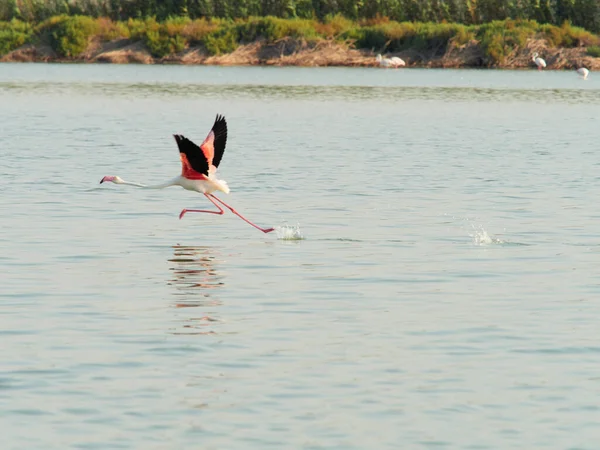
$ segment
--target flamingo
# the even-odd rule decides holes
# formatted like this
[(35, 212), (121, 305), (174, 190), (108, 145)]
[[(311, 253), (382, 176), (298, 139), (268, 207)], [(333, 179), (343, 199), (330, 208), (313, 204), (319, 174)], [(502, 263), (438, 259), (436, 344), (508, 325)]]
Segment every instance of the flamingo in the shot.
[(584, 80), (587, 79), (588, 75), (589, 75), (589, 71), (587, 68), (583, 67), (579, 68), (576, 71)]
[(379, 64), (381, 66), (386, 68), (391, 66), (391, 60), (387, 58), (383, 58), (381, 54), (378, 54), (376, 58), (376, 60)]
[(405, 61), (398, 57), (392, 57), (390, 59), (394, 65), (396, 67), (405, 66)]
[(537, 52), (535, 52), (532, 57), (532, 61), (537, 65), (538, 70), (541, 70), (546, 67), (546, 63), (545, 60), (539, 57)]
[(400, 57), (384, 58), (381, 54), (377, 54), (376, 60), (379, 64), (380, 66), (388, 68), (389, 67), (394, 67), (394, 68), (405, 65), (405, 63)]
[(118, 176), (104, 176), (99, 183), (109, 182), (149, 189), (160, 189), (172, 186), (180, 186), (184, 189), (201, 193), (217, 207), (218, 211), (206, 210), (183, 209), (179, 216), (180, 220), (187, 212), (195, 212), (222, 215), (225, 211), (219, 206), (218, 202), (246, 222), (264, 233), (272, 232), (275, 228), (261, 228), (244, 217), (233, 208), (212, 194), (217, 190), (228, 194), (230, 190), (225, 181), (217, 179), (216, 174), (217, 168), (223, 156), (227, 138), (227, 124), (224, 117), (217, 114), (213, 127), (203, 142), (199, 147), (193, 142), (181, 135), (173, 135), (179, 149), (182, 166), (182, 174), (164, 183), (153, 185), (147, 185), (126, 181)]

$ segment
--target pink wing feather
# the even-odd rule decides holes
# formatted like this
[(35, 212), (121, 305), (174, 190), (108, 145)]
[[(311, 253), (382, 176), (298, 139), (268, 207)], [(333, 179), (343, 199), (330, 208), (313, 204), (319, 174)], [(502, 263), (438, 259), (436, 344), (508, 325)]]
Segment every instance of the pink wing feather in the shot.
[(200, 147), (204, 154), (208, 163), (209, 167), (213, 165), (214, 153), (214, 143), (215, 135), (212, 129), (203, 142)]

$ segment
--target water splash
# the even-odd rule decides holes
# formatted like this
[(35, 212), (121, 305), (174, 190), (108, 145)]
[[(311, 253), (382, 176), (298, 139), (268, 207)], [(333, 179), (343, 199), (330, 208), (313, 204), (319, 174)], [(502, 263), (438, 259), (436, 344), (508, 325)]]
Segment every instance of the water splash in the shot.
[(280, 240), (303, 240), (306, 238), (302, 234), (299, 225), (294, 226), (287, 225), (279, 226), (274, 228), (277, 234), (277, 238)]
[(489, 233), (480, 222), (479, 218), (471, 216), (463, 217), (447, 214), (443, 215), (451, 219), (448, 223), (456, 221), (460, 222), (460, 228), (467, 232), (468, 236), (470, 236), (473, 244), (477, 246), (500, 245), (504, 246), (523, 245), (528, 245), (528, 244), (512, 242), (508, 240), (501, 239)]
[(469, 234), (472, 239), (474, 244), (480, 246), (490, 245), (495, 244), (504, 244), (504, 241), (488, 234), (487, 230), (484, 229), (482, 225), (471, 224), (473, 232)]

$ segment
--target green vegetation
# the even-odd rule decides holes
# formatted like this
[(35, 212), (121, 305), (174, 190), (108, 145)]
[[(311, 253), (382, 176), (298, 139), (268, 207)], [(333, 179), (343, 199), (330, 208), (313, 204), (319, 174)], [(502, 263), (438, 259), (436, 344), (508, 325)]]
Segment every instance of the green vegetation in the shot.
[(354, 43), (357, 48), (373, 50), (382, 53), (412, 49), (430, 57), (443, 55), (450, 45), (462, 45), (475, 41), (483, 51), (485, 65), (500, 65), (509, 54), (525, 46), (529, 38), (545, 39), (550, 47), (571, 47), (586, 46), (590, 55), (597, 56), (600, 40), (598, 36), (566, 22), (560, 27), (546, 24), (542, 25), (532, 20), (514, 20), (494, 21), (480, 25), (470, 25), (426, 22), (395, 22), (383, 17), (355, 22), (340, 15), (330, 16), (321, 21), (314, 19), (284, 19), (270, 16), (231, 20), (202, 18), (193, 20), (188, 17), (173, 17), (160, 22), (153, 18), (137, 19), (131, 18), (126, 21), (114, 21), (106, 17), (100, 18), (62, 15), (48, 18), (36, 25), (14, 19), (9, 22), (0, 22), (0, 55), (6, 53), (27, 42), (47, 42), (61, 57), (76, 57), (86, 50), (91, 40), (106, 41), (117, 39), (129, 39), (143, 42), (153, 56), (160, 58), (183, 50), (189, 46), (203, 46), (209, 54), (215, 55), (232, 52), (240, 45), (260, 40), (271, 43), (286, 37), (308, 41), (328, 39)]
[(28, 24), (14, 19), (9, 22), (0, 22), (0, 55), (7, 53), (24, 44), (30, 39), (32, 32), (32, 27)]
[(176, 18), (163, 23), (159, 23), (153, 18), (143, 21), (130, 19), (126, 27), (121, 30), (122, 37), (127, 37), (143, 41), (146, 46), (152, 55), (160, 58), (170, 54), (180, 52), (186, 47), (187, 41), (183, 33), (186, 24), (190, 22), (190, 19)]
[(98, 21), (90, 17), (82, 16), (69, 16), (63, 15), (61, 16), (53, 17), (41, 23), (35, 30), (38, 34), (46, 37), (55, 51), (61, 56), (66, 57), (72, 57), (77, 56), (83, 52), (88, 46), (89, 40), (92, 36), (97, 34), (99, 27)]
[(561, 25), (566, 21), (596, 33), (600, 33), (600, 2), (596, 0), (0, 0), (0, 22), (15, 19), (31, 23), (39, 23), (53, 16), (66, 15), (83, 15), (93, 17), (107, 17), (114, 21), (154, 17), (161, 22), (171, 17), (185, 17), (193, 20), (201, 18), (231, 20), (270, 16), (287, 19), (325, 20), (329, 16), (338, 14), (353, 21), (369, 20), (384, 16), (396, 22), (453, 23), (476, 25), (509, 19), (525, 21), (532, 20), (542, 24)]
[(591, 46), (587, 48), (587, 54), (593, 57), (600, 57), (600, 46)]
[(230, 28), (224, 28), (206, 35), (204, 42), (205, 47), (209, 54), (216, 55), (233, 52), (238, 46), (235, 32)]

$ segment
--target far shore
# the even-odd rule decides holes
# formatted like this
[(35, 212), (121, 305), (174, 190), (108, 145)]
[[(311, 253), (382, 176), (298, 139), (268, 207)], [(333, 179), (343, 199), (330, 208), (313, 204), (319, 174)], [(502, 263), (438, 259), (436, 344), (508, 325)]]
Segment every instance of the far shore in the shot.
[[(202, 47), (191, 47), (179, 53), (168, 55), (162, 58), (153, 57), (142, 41), (135, 41), (128, 39), (119, 39), (108, 42), (91, 41), (87, 49), (77, 57), (67, 58), (59, 56), (49, 45), (24, 45), (1, 57), (0, 62), (26, 62), (146, 64), (220, 65), (325, 67), (329, 66), (348, 67), (379, 67), (376, 57), (376, 52), (353, 48), (351, 44), (330, 40), (310, 42), (301, 39), (285, 38), (275, 42), (260, 41), (240, 46), (231, 53), (210, 56)], [(537, 69), (530, 56), (535, 52), (545, 59), (547, 66), (545, 70), (573, 70), (583, 66), (592, 71), (600, 70), (600, 58), (587, 55), (585, 47), (567, 48), (548, 48), (544, 40), (530, 39), (526, 46), (515, 51), (501, 63), (493, 66), (485, 65), (484, 53), (477, 41), (473, 41), (459, 47), (450, 45), (442, 55), (425, 54), (410, 50), (388, 54), (384, 56), (398, 56), (404, 60), (407, 68), (477, 68), (500, 69)]]

